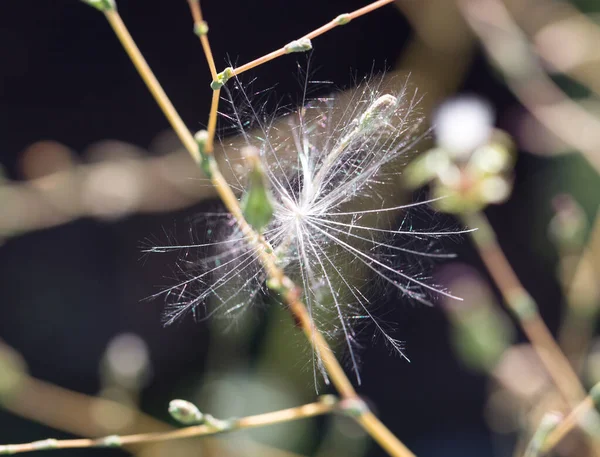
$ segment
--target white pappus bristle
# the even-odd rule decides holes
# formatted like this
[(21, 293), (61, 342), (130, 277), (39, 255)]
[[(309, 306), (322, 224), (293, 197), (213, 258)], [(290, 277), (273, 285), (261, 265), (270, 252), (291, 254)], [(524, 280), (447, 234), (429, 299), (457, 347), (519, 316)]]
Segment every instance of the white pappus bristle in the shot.
[[(252, 110), (254, 129), (246, 130), (244, 117), (236, 107), (229, 118), (237, 124), (247, 144), (258, 149), (273, 197), (273, 218), (262, 234), (274, 249), (281, 266), (303, 291), (303, 299), (316, 327), (327, 336), (343, 335), (352, 368), (360, 382), (356, 349), (363, 323), (372, 322), (374, 330), (396, 351), (404, 357), (402, 343), (391, 337), (383, 323), (373, 316), (370, 291), (376, 278), (379, 289), (385, 284), (416, 300), (427, 303), (432, 294), (452, 295), (430, 284), (423, 273), (406, 262), (406, 258), (449, 257), (429, 250), (412, 248), (410, 242), (418, 239), (428, 244), (433, 239), (462, 232), (440, 230), (420, 231), (398, 222), (407, 210), (430, 202), (402, 204), (397, 179), (410, 151), (421, 138), (417, 95), (405, 84), (394, 92), (385, 92), (377, 85), (365, 83), (360, 87), (339, 97), (322, 98), (305, 102), (301, 109), (269, 122)], [(152, 248), (153, 252), (180, 249), (184, 252), (181, 267), (186, 269), (186, 279), (160, 293), (168, 297), (167, 324), (188, 312), (204, 306), (203, 316), (233, 315), (252, 304), (263, 289), (266, 278), (255, 247), (245, 239), (229, 216), (222, 214), (217, 217), (223, 228), (212, 232), (221, 235), (216, 241)], [(315, 372), (318, 368), (327, 379), (315, 354)], [(244, 189), (243, 176), (233, 187)], [(226, 161), (234, 170), (233, 161)]]

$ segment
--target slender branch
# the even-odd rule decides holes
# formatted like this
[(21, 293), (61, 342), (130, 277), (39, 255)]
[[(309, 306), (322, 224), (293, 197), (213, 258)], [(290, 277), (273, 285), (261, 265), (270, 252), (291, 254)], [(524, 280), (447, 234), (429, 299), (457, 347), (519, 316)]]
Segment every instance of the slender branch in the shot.
[(218, 115), (218, 108), (220, 97), (220, 89), (214, 90), (212, 95), (211, 106), (209, 114), (208, 130), (208, 136), (205, 153), (212, 154), (214, 150), (214, 140), (216, 132), (217, 121)]
[(600, 211), (596, 217), (589, 241), (578, 261), (571, 281), (566, 291), (566, 298), (567, 308), (562, 327), (559, 333), (559, 342), (563, 348), (566, 355), (570, 358), (573, 365), (578, 370), (582, 369), (594, 331), (595, 325), (600, 309), (600, 287), (597, 282), (597, 278), (600, 273)]
[(50, 439), (28, 443), (4, 445), (0, 446), (0, 455), (44, 450), (101, 447), (121, 447), (134, 444), (156, 442), (212, 435), (239, 430), (254, 428), (297, 420), (327, 414), (335, 411), (338, 407), (337, 402), (321, 401), (297, 407), (221, 422), (225, 425), (204, 424), (192, 426), (170, 431), (146, 433), (120, 436), (114, 435), (92, 439), (78, 439), (60, 440)]
[[(211, 47), (208, 38), (208, 25), (203, 19), (202, 11), (199, 0), (188, 0), (191, 12), (194, 22), (194, 29), (200, 40), (210, 71), (213, 80), (217, 79), (217, 71)], [(220, 89), (216, 89), (213, 93), (210, 112), (209, 111), (208, 136), (205, 151), (208, 154), (212, 154), (214, 149), (214, 142), (218, 113), (218, 107), (220, 95)]]
[[(394, 2), (396, 0), (379, 0), (352, 12), (340, 15), (326, 24), (303, 36), (301, 39), (307, 39), (311, 40), (325, 33), (338, 26), (347, 24), (350, 21), (381, 7)], [(235, 76), (289, 53), (286, 46), (281, 48), (252, 61), (232, 70), (231, 76)]]
[(108, 21), (115, 33), (149, 90), (178, 136), (192, 157), (198, 164), (201, 160), (196, 142), (192, 135), (179, 115), (157, 79), (139, 50), (116, 9), (110, 9), (104, 12)]
[(576, 428), (581, 424), (584, 417), (595, 409), (598, 400), (597, 395), (598, 385), (593, 388), (588, 396), (581, 402), (548, 434), (541, 447), (543, 454), (547, 454), (565, 437), (575, 428)]
[(212, 77), (214, 80), (217, 76), (216, 67), (212, 52), (207, 35), (208, 30), (208, 26), (204, 20), (202, 14), (199, 2), (199, 0), (188, 0), (192, 16), (194, 20), (194, 26), (195, 32), (199, 37)]
[(483, 213), (473, 213), (463, 217), (466, 224), (471, 227), (478, 227), (477, 231), (472, 232), (473, 239), (481, 257), (490, 274), (497, 285), (506, 303), (518, 321), (560, 393), (569, 406), (573, 406), (580, 402), (585, 396), (585, 392), (572, 368), (540, 316), (537, 304), (521, 284), (499, 245), (492, 227)]
[[(16, 415), (68, 433), (83, 436), (97, 436), (106, 432), (106, 428), (95, 420), (81, 420), (99, 408), (112, 414), (131, 418), (118, 431), (127, 434), (145, 432), (149, 430), (160, 431), (173, 430), (172, 426), (145, 414), (134, 407), (121, 404), (105, 398), (94, 397), (60, 387), (28, 375), (19, 354), (0, 340), (0, 357), (3, 361), (3, 374), (16, 380), (15, 384), (2, 392), (2, 408)], [(189, 443), (169, 442), (162, 445), (144, 449), (143, 456), (152, 457), (172, 453), (185, 453), (193, 450)], [(218, 449), (218, 443), (207, 437), (201, 444)], [(138, 452), (142, 448), (133, 446), (122, 447), (133, 454)], [(265, 457), (272, 453), (264, 452)]]
[(400, 457), (416, 457), (371, 411), (366, 411), (357, 418), (355, 419), (371, 437), (391, 456)]

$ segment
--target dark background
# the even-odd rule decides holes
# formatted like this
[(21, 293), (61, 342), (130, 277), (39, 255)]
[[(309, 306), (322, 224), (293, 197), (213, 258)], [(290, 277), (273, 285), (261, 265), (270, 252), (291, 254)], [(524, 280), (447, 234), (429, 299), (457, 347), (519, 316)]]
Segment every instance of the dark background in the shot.
[[(141, 301), (160, 286), (169, 267), (158, 261), (141, 262), (141, 241), (177, 224), (185, 225), (188, 217), (205, 209), (209, 203), (183, 211), (158, 215), (133, 215), (113, 223), (87, 219), (9, 239), (0, 249), (0, 337), (24, 355), (32, 375), (77, 391), (95, 395), (99, 388), (98, 373), (99, 361), (109, 339), (124, 330), (140, 334), (150, 346), (153, 376), (142, 397), (142, 409), (166, 419), (165, 409), (182, 377), (201, 375), (207, 349), (208, 325), (188, 320), (166, 329), (161, 324), (162, 301)], [(168, 125), (104, 20), (97, 12), (75, 0), (4, 1), (0, 13), (0, 150), (2, 164), (11, 178), (20, 179), (18, 161), (21, 151), (34, 141), (53, 138), (79, 151), (107, 137), (145, 147)], [(398, 322), (397, 336), (406, 341), (411, 363), (390, 356), (384, 345), (364, 348), (361, 393), (370, 401), (384, 422), (419, 456), (491, 456), (491, 437), (482, 416), (487, 378), (467, 372), (455, 358), (448, 342), (446, 317), (439, 307), (427, 308), (390, 295), (388, 320)], [(123, 19), (186, 123), (194, 130), (204, 125), (210, 98), (210, 78), (185, 1), (127, 1), (118, 4)], [(236, 1), (205, 1), (203, 6), (218, 67), (223, 68), (230, 61), (244, 63), (306, 33), (340, 13), (363, 6), (363, 1), (305, 1), (298, 3), (270, 0), (248, 2)], [(556, 325), (559, 307), (554, 261), (545, 239), (532, 240), (532, 219), (549, 217), (549, 199), (537, 198), (550, 186), (561, 188), (561, 177), (550, 173), (549, 161), (522, 153), (518, 161), (514, 195), (506, 205), (488, 211), (508, 257), (539, 304), (552, 329)], [(411, 31), (406, 20), (391, 5), (314, 40), (311, 64), (316, 79), (331, 81), (342, 88), (351, 86), (355, 78), (392, 67)], [(489, 98), (498, 111), (499, 124), (506, 127), (517, 104), (483, 57), (478, 55), (461, 90)], [(305, 56), (286, 56), (246, 75), (259, 88), (272, 88), (278, 95), (293, 100), (301, 96), (296, 64), (305, 65)], [(0, 443), (67, 436), (0, 411)], [(458, 254), (460, 261), (481, 266), (467, 239), (445, 246)], [(57, 451), (54, 455), (117, 455), (120, 451)], [(374, 445), (369, 455), (384, 455)]]

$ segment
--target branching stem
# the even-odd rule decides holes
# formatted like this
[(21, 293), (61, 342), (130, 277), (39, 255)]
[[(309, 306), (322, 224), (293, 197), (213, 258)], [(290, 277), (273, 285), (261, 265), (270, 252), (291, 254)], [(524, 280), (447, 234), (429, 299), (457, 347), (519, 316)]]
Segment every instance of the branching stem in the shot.
[[(338, 26), (347, 24), (348, 22), (383, 6), (394, 2), (396, 0), (378, 0), (364, 7), (354, 11), (355, 12), (340, 15), (326, 24), (303, 36), (302, 38), (311, 40), (325, 33)], [(243, 65), (237, 68), (233, 69), (232, 75), (238, 75), (244, 72), (257, 67), (261, 65), (284, 55), (287, 53), (285, 46)]]

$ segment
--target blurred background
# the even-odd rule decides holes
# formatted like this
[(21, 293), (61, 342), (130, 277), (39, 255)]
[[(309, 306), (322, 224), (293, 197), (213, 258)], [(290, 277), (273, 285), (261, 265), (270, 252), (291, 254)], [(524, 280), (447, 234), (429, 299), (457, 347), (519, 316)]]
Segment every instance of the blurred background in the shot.
[[(143, 247), (174, 237), (185, 238), (199, 213), (219, 209), (218, 202), (184, 151), (99, 12), (74, 0), (3, 2), (0, 17), (0, 160), (0, 268), (2, 272), (0, 295), (0, 443), (157, 430), (176, 425), (166, 411), (172, 398), (186, 398), (217, 417), (244, 416), (313, 401), (315, 390), (306, 342), (283, 308), (275, 304), (254, 310), (241, 322), (183, 320), (170, 327), (162, 327), (163, 300), (143, 300), (171, 283), (173, 259), (142, 255)], [(423, 97), (421, 108), (430, 123), (432, 110), (456, 94), (473, 94), (487, 100), (495, 110), (496, 126), (511, 135), (516, 145), (516, 165), (509, 175), (513, 190), (505, 202), (485, 209), (507, 258), (580, 375), (586, 389), (600, 381), (600, 345), (595, 336), (598, 270), (588, 270), (574, 303), (566, 298), (577, 269), (586, 252), (600, 198), (600, 105), (599, 2), (536, 0), (400, 0), (314, 40), (310, 63), (312, 77), (344, 90), (366, 75), (384, 72), (406, 75)], [(363, 384), (357, 388), (386, 425), (420, 457), (519, 455), (550, 389), (547, 376), (505, 308), (468, 235), (442, 246), (458, 256), (435, 266), (434, 277), (466, 300), (462, 308), (419, 306), (391, 293), (379, 299), (386, 320), (397, 324), (394, 336), (405, 341), (410, 363), (390, 355), (384, 344), (368, 345), (361, 351)], [(210, 102), (210, 76), (185, 1), (120, 0), (119, 11), (155, 73), (191, 130), (204, 127)], [(365, 3), (357, 0), (225, 2), (206, 0), (202, 5), (218, 67), (250, 61)], [(384, 456), (349, 418), (325, 417), (208, 439), (156, 444), (127, 450), (140, 455), (251, 455)], [(244, 75), (255, 91), (273, 91), (265, 109), (274, 110), (278, 103), (295, 104), (303, 95), (298, 69), (306, 70), (307, 58), (297, 54), (281, 58)], [(54, 455), (123, 455), (124, 450), (53, 450)], [(576, 436), (556, 450), (563, 455), (587, 455)], [(432, 137), (419, 148), (426, 152), (433, 144)], [(592, 251), (590, 265), (598, 266)]]

